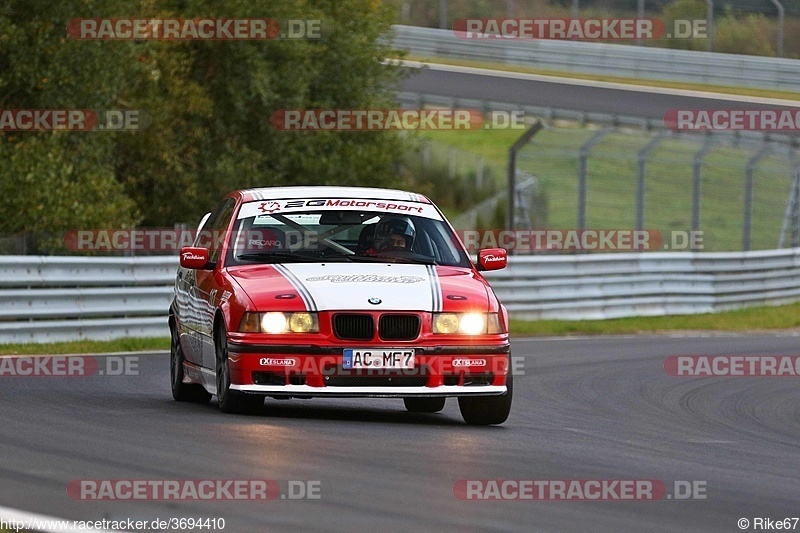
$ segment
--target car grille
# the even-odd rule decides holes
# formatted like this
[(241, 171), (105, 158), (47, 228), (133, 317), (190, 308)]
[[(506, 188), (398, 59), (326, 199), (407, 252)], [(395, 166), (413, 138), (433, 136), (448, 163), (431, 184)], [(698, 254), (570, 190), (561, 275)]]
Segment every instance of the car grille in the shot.
[(339, 338), (345, 340), (371, 340), (374, 335), (374, 324), (373, 317), (369, 315), (338, 314), (333, 317), (333, 326), (334, 334)]
[(384, 340), (413, 340), (418, 336), (420, 328), (420, 318), (416, 315), (384, 315), (380, 317), (379, 326), (379, 330), (380, 338)]

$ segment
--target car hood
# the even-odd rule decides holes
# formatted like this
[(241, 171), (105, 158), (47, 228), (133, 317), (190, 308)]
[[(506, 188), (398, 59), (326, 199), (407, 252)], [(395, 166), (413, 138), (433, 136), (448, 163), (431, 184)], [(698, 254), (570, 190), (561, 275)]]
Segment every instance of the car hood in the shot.
[(468, 268), (391, 263), (291, 263), (237, 267), (229, 270), (259, 311), (278, 309), (289, 311), (305, 309), (313, 311), (344, 310), (380, 311), (384, 310), (447, 311), (466, 311), (485, 312), (490, 309), (486, 285)]

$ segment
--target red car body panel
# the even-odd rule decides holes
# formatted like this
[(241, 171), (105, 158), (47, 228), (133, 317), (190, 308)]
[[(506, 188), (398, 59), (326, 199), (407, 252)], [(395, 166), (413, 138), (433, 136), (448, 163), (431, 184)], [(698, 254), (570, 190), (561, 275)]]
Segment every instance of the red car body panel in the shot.
[[(231, 387), (242, 392), (278, 397), (336, 396), (381, 397), (497, 395), (504, 394), (510, 359), (507, 312), (475, 265), (431, 267), (425, 282), (414, 283), (413, 290), (433, 292), (434, 308), (425, 299), (417, 309), (375, 309), (365, 302), (358, 308), (351, 302), (343, 309), (329, 308), (309, 309), (309, 289), (299, 288), (298, 283), (310, 285), (307, 280), (292, 279), (287, 268), (277, 264), (225, 265), (230, 242), (221, 240), (216, 261), (203, 269), (179, 268), (170, 314), (185, 355), (185, 382), (202, 384), (210, 393), (215, 391), (215, 330), (222, 329), (227, 346)], [(377, 328), (371, 339), (346, 340), (337, 336), (332, 325), (335, 316), (341, 313), (367, 315), (378, 325), (383, 315), (397, 313), (418, 315), (420, 322), (419, 334), (411, 340), (383, 340)], [(378, 376), (348, 371), (342, 367), (343, 350), (354, 349), (406, 348), (415, 352), (415, 370), (385, 370)], [(238, 330), (246, 312), (297, 312), (310, 310), (318, 313), (319, 333), (243, 333)], [(434, 312), (453, 313), (497, 313), (502, 332), (490, 334), (433, 334), (432, 327)], [(264, 200), (264, 191), (237, 191), (226, 196), (234, 215), (222, 229), (226, 235), (232, 231), (242, 202)], [(374, 386), (361, 385), (353, 379), (378, 377), (381, 384)], [(336, 290), (347, 291), (331, 283), (325, 286), (314, 285), (315, 291)], [(413, 201), (433, 205), (426, 197), (414, 195)], [(463, 247), (448, 224), (458, 246)], [(365, 269), (360, 265), (353, 265), (351, 270)], [(376, 282), (375, 294), (382, 292)], [(338, 380), (342, 385), (330, 385)]]

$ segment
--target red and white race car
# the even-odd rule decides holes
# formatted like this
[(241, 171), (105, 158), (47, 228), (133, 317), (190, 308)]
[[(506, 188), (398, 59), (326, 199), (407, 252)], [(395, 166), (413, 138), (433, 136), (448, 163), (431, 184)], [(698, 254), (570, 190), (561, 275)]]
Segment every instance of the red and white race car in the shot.
[(433, 413), (443, 409), (446, 397), (457, 397), (463, 418), (470, 424), (501, 424), (507, 419), (513, 399), (507, 312), (479, 271), (505, 268), (508, 259), (504, 249), (481, 249), (476, 266), (441, 211), (423, 195), (394, 190), (346, 187), (289, 187), (243, 190), (230, 193), (202, 222), (194, 246), (182, 249), (169, 320), (172, 338), (171, 355), (172, 394), (177, 401), (208, 402), (215, 393), (222, 412), (248, 412), (262, 408), (264, 398), (363, 397), (402, 397), (408, 411)]

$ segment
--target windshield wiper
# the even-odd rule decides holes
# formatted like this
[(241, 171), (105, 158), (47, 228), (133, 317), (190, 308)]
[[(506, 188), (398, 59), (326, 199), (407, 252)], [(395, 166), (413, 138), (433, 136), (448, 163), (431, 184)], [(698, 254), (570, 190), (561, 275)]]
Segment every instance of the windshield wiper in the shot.
[(239, 254), (235, 257), (238, 259), (245, 260), (255, 260), (273, 263), (282, 262), (314, 262), (320, 260), (317, 258), (302, 256), (285, 252), (263, 251), (259, 252), (251, 252)]
[(397, 263), (409, 263), (434, 265), (438, 263), (432, 258), (423, 256), (417, 257), (400, 256), (383, 254), (372, 254), (367, 256), (362, 256), (356, 255), (346, 256), (348, 260), (358, 262), (382, 262), (388, 260)]

